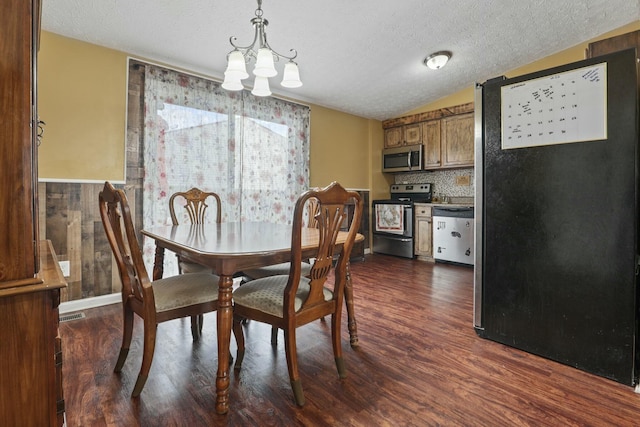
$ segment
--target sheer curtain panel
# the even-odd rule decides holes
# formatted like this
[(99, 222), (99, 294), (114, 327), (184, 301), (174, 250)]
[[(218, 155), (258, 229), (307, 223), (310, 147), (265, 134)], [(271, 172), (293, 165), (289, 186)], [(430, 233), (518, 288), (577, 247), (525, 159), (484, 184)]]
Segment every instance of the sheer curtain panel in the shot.
[[(251, 95), (249, 91), (227, 92), (220, 87), (220, 83), (148, 64), (145, 73), (144, 98), (144, 156), (143, 221), (144, 227), (171, 224), (168, 201), (171, 194), (194, 187), (218, 193), (222, 201), (222, 221), (263, 221), (289, 224), (293, 215), (293, 209), (298, 196), (309, 187), (309, 107), (273, 98), (261, 98)], [(154, 247), (152, 242), (145, 242), (145, 262), (152, 267)], [(174, 257), (165, 257), (165, 270), (167, 274), (178, 273)], [(216, 215), (208, 215), (208, 220), (213, 223)]]

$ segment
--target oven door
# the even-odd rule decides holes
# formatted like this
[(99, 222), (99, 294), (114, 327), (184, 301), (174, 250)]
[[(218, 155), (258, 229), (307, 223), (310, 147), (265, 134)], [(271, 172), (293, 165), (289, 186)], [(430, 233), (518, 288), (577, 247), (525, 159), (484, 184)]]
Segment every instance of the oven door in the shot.
[(374, 200), (372, 204), (374, 222), (373, 226), (372, 247), (373, 252), (392, 255), (409, 258), (414, 258), (413, 219), (413, 203), (394, 200)]
[(374, 227), (373, 232), (379, 234), (387, 234), (392, 236), (413, 237), (413, 202), (394, 200), (373, 200), (374, 222)]

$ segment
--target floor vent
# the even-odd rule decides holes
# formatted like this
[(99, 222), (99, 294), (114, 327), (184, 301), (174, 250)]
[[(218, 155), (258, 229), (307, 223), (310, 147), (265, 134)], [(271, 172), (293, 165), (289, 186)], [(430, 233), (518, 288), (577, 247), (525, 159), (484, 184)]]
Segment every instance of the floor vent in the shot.
[(85, 318), (85, 314), (83, 312), (79, 313), (75, 313), (66, 315), (63, 315), (59, 316), (59, 322), (66, 322), (79, 319)]

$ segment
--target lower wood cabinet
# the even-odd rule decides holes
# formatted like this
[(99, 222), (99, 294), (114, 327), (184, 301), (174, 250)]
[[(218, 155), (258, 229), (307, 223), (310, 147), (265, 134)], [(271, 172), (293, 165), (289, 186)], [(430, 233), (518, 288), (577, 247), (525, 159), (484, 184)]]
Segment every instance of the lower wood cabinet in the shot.
[(434, 261), (433, 257), (432, 220), (432, 207), (427, 205), (416, 203), (414, 207), (415, 211), (415, 224), (414, 249), (416, 257), (421, 260)]
[(60, 291), (66, 284), (48, 240), (40, 243), (40, 272), (29, 285), (22, 282), (10, 283), (6, 282), (0, 283), (0, 359), (3, 365), (0, 374), (0, 425), (25, 427), (62, 426), (64, 422), (64, 401), (62, 391), (62, 357), (61, 340), (58, 332)]

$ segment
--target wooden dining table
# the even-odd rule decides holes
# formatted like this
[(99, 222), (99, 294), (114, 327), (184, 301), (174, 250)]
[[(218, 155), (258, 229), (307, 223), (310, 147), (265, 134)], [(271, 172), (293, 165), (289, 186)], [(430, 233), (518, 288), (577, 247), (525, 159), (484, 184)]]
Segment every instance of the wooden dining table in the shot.
[[(153, 273), (153, 280), (162, 279), (165, 248), (186, 259), (212, 268), (219, 277), (219, 289), (217, 317), (217, 330), (218, 364), (216, 382), (216, 413), (221, 414), (227, 413), (229, 408), (229, 352), (232, 323), (232, 288), (234, 275), (248, 269), (266, 266), (290, 261), (292, 227), (288, 225), (259, 222), (229, 222), (217, 224), (188, 224), (168, 226), (154, 226), (141, 231), (143, 235), (155, 240), (156, 246)], [(357, 327), (353, 305), (353, 291), (349, 269), (347, 264), (345, 295), (351, 347), (358, 347)], [(319, 243), (319, 234), (316, 228), (303, 228), (302, 233), (302, 258), (313, 258)], [(339, 233), (337, 241), (338, 249), (345, 242), (347, 231)], [(355, 241), (361, 241), (365, 238), (359, 233)]]

